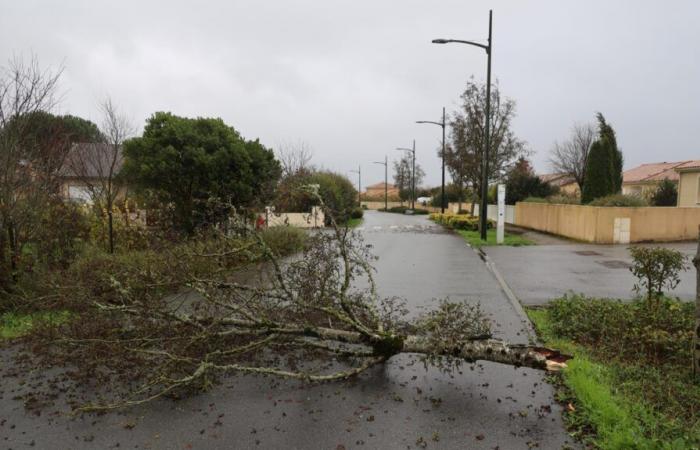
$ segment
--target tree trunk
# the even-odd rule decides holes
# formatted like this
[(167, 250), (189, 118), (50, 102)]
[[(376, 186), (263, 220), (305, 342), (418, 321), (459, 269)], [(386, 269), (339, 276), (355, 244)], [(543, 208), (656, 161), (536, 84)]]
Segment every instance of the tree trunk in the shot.
[(698, 249), (695, 257), (693, 261), (696, 269), (696, 297), (695, 320), (695, 328), (692, 353), (693, 360), (692, 365), (694, 375), (700, 375), (700, 226), (699, 231)]
[(108, 211), (108, 229), (109, 249), (109, 253), (112, 254), (114, 253), (114, 246), (113, 225), (113, 213), (111, 207), (110, 207)]
[(9, 245), (10, 252), (9, 256), (10, 260), (10, 266), (11, 276), (13, 281), (17, 281), (17, 273), (19, 257), (19, 252), (15, 228), (13, 223), (10, 221), (7, 226), (7, 233)]

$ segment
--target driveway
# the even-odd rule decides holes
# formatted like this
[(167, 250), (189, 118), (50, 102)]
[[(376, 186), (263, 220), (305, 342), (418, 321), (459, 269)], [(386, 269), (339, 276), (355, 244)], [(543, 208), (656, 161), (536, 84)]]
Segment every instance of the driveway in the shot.
[[(28, 380), (14, 375), (8, 351), (0, 352), (0, 448), (62, 448), (241, 449), (458, 449), (561, 449), (570, 440), (562, 425), (560, 406), (553, 401), (553, 390), (540, 371), (488, 363), (468, 364), (453, 373), (444, 373), (411, 355), (400, 355), (353, 380), (341, 383), (314, 385), (257, 376), (231, 377), (209, 392), (180, 401), (160, 400), (146, 406), (101, 416), (87, 415), (73, 419), (61, 414), (67, 397), (75, 395), (71, 390), (48, 403), (39, 416), (25, 408), (29, 393), (39, 390), (55, 392), (63, 390), (63, 381), (52, 374), (32, 374)], [(376, 263), (378, 288), (382, 294), (405, 296), (414, 316), (441, 297), (480, 301), (493, 321), (497, 335), (519, 343), (528, 341), (521, 320), (479, 257), (458, 237), (429, 222), (425, 217), (413, 217), (387, 213), (368, 212), (360, 232), (380, 257)]]
[[(580, 293), (593, 297), (632, 299), (635, 295), (633, 289), (636, 279), (629, 270), (632, 260), (629, 254), (628, 245), (601, 245), (568, 243), (563, 245), (541, 245), (518, 247), (484, 247), (485, 251), (501, 273), (520, 301), (526, 305), (540, 305), (569, 292)], [(671, 294), (685, 300), (695, 300), (696, 270), (692, 267), (681, 274), (681, 282)], [(646, 245), (658, 245), (679, 250), (692, 259), (697, 249), (697, 243), (690, 242), (662, 244), (642, 244)]]

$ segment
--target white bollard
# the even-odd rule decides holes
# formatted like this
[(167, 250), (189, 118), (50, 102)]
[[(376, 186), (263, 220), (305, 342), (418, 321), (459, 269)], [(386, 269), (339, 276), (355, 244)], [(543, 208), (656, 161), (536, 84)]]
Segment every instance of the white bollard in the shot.
[(498, 207), (497, 224), (497, 244), (502, 244), (504, 240), (505, 211), (505, 184), (499, 184), (497, 190)]

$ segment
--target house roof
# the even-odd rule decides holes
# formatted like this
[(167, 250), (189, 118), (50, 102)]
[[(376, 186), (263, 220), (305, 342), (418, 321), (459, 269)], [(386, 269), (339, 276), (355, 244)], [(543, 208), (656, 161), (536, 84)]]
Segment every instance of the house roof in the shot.
[(677, 168), (693, 161), (681, 161), (677, 162), (665, 162), (644, 164), (623, 172), (623, 184), (634, 183), (657, 182), (666, 179), (673, 181), (678, 181), (679, 177), (678, 173), (676, 170)]
[(549, 174), (542, 174), (537, 176), (543, 181), (550, 184), (556, 186), (562, 186), (570, 184), (576, 182), (574, 178), (567, 174), (563, 173), (553, 173)]
[(676, 170), (678, 172), (687, 170), (700, 169), (700, 160), (689, 160), (691, 161), (687, 161), (680, 165), (675, 168), (675, 172)]
[(118, 147), (116, 157), (113, 151), (113, 147), (109, 144), (103, 143), (75, 143), (71, 147), (59, 172), (59, 176), (68, 178), (75, 177), (98, 178), (106, 178), (111, 171), (114, 176), (119, 172), (123, 164), (123, 158), (121, 147)]

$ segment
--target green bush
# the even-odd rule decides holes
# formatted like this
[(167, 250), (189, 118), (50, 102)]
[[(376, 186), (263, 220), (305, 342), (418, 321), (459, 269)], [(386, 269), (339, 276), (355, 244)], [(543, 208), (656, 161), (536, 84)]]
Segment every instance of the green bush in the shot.
[(299, 251), (303, 249), (307, 239), (307, 235), (305, 231), (297, 227), (287, 226), (271, 227), (261, 231), (261, 235), (266, 244), (276, 253), (280, 255), (288, 255)]
[(576, 294), (552, 301), (547, 311), (551, 324), (551, 330), (556, 336), (570, 339), (577, 343), (595, 348), (598, 353), (613, 358), (629, 361), (637, 361), (647, 364), (657, 365), (669, 362), (686, 365), (690, 359), (690, 352), (693, 335), (693, 322), (694, 304), (662, 297), (652, 309), (646, 301), (639, 300), (626, 304), (618, 300), (587, 298)]
[(529, 197), (522, 201), (526, 202), (537, 203), (562, 204), (573, 204), (577, 205), (580, 204), (580, 198), (576, 196), (562, 194), (558, 194), (546, 198), (540, 197)]
[(678, 194), (676, 183), (672, 182), (667, 178), (660, 182), (656, 190), (651, 195), (649, 199), (649, 203), (654, 206), (676, 206)]
[(649, 206), (647, 202), (642, 198), (634, 195), (614, 194), (598, 198), (588, 203), (590, 206), (609, 207), (640, 207)]
[(394, 213), (404, 214), (408, 211), (412, 210), (414, 215), (426, 215), (430, 213), (427, 209), (416, 208), (412, 209), (407, 206), (398, 206), (396, 207), (391, 207), (388, 211), (384, 209), (379, 209), (379, 211)]
[(686, 264), (686, 258), (684, 254), (677, 250), (660, 247), (642, 247), (636, 246), (629, 249), (631, 255), (633, 259), (633, 266), (629, 269), (638, 280), (633, 289), (638, 293), (644, 292), (648, 301), (660, 298), (663, 294), (663, 289), (673, 290), (680, 282), (679, 272), (687, 270)]
[(353, 219), (359, 219), (363, 218), (363, 216), (364, 212), (362, 208), (358, 207), (353, 209), (352, 210), (350, 213), (350, 218)]

